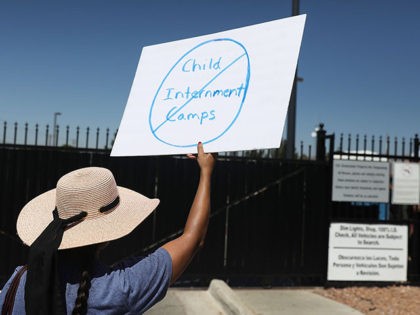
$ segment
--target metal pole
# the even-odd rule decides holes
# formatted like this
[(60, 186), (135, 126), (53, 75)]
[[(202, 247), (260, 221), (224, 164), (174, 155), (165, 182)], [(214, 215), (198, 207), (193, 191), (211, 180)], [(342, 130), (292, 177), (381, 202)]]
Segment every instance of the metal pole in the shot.
[(57, 144), (57, 116), (61, 115), (61, 113), (59, 112), (55, 112), (54, 114), (53, 131), (53, 136), (51, 145), (54, 146), (58, 145)]
[(319, 127), (316, 133), (317, 137), (316, 138), (316, 160), (319, 161), (325, 161), (325, 153), (326, 155), (325, 148), (326, 132), (323, 128), (324, 126), (325, 125), (321, 123), (320, 122)]
[[(297, 83), (298, 79), (297, 68), (296, 69), (291, 95), (289, 103), (287, 118), (287, 130), (286, 153), (286, 159), (293, 159), (294, 157), (295, 144), (296, 122), (296, 114), (297, 92)], [(299, 0), (292, 0), (292, 16), (299, 15)]]

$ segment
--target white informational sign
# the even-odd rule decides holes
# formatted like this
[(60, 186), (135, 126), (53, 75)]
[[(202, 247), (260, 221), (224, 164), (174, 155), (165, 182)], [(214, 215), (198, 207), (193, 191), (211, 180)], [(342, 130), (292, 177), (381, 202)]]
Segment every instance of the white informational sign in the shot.
[(385, 162), (357, 161), (341, 160), (333, 160), (333, 176), (332, 201), (368, 202), (389, 203), (389, 163)]
[(407, 281), (407, 267), (408, 227), (405, 225), (371, 224), (331, 223), (330, 227), (329, 240), (328, 267), (328, 272), (327, 279), (330, 281)]
[(153, 155), (195, 153), (198, 141), (204, 142), (206, 152), (214, 152), (272, 148), (279, 148), (293, 83), (306, 15), (301, 15), (214, 34), (151, 46), (143, 48), (138, 67), (125, 110), (112, 151), (111, 156)]
[(415, 163), (410, 163), (394, 162), (393, 165), (393, 175), (392, 196), (392, 200), (391, 198), (393, 204), (402, 204), (415, 205), (420, 204), (420, 191), (419, 164)]

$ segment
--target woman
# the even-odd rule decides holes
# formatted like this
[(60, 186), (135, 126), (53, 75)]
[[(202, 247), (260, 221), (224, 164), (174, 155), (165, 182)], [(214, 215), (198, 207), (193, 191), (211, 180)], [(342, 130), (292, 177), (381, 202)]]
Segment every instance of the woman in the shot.
[[(211, 176), (215, 162), (213, 155), (204, 152), (203, 146), (200, 142), (197, 147), (197, 157), (189, 153), (188, 158), (196, 159), (200, 168), (200, 178), (196, 194), (188, 216), (183, 235), (167, 243), (145, 258), (129, 258), (111, 268), (101, 265), (97, 258), (98, 252), (107, 242), (127, 235), (157, 207), (159, 199), (151, 199), (128, 189), (117, 186), (111, 172), (105, 169), (92, 167), (74, 171), (63, 176), (58, 182), (56, 188), (33, 199), (24, 207), (18, 217), (17, 226), (18, 235), (24, 243), (30, 246), (27, 271), (20, 266), (6, 284), (0, 295), (0, 307), (7, 314), (141, 314), (165, 296), (168, 286), (180, 276), (204, 241), (208, 224), (210, 208), (210, 192)], [(14, 303), (9, 300), (15, 295)], [(5, 299), (9, 301), (5, 307)]]

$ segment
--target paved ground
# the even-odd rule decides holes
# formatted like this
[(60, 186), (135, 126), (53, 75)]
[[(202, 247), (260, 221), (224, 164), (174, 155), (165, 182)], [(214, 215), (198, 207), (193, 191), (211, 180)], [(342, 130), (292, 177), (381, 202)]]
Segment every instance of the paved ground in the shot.
[(144, 314), (149, 315), (156, 315), (160, 314), (181, 315), (261, 315), (287, 314), (298, 315), (308, 314), (315, 315), (360, 315), (361, 313), (347, 306), (313, 293), (308, 289), (237, 289), (233, 290), (222, 281), (214, 279), (207, 290), (175, 288), (170, 289), (165, 299)]

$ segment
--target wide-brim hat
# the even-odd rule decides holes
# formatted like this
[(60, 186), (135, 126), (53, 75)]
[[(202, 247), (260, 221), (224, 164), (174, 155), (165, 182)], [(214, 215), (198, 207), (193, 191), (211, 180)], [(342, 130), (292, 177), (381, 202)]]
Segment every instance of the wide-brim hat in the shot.
[(159, 199), (151, 199), (132, 190), (117, 185), (113, 175), (108, 169), (96, 167), (89, 167), (76, 170), (65, 175), (58, 180), (56, 188), (39, 195), (26, 204), (19, 214), (17, 222), (17, 232), (22, 241), (30, 246), (49, 224), (53, 219), (53, 210), (56, 208), (60, 218), (65, 219), (73, 216), (83, 211), (87, 212), (87, 216), (80, 221), (65, 230), (59, 249), (65, 249), (79, 247), (118, 239), (132, 232), (159, 204)]

